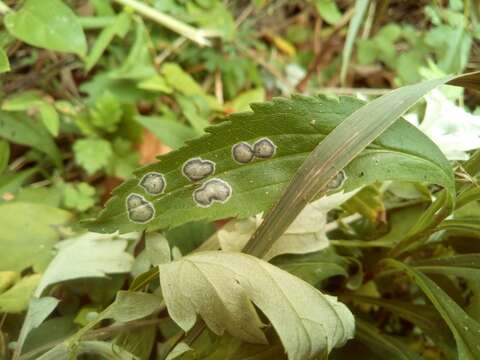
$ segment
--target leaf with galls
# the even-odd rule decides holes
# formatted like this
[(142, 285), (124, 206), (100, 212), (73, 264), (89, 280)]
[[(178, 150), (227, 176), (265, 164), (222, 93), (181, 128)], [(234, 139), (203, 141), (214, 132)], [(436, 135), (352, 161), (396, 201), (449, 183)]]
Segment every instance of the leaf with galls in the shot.
[[(118, 187), (97, 220), (90, 223), (90, 229), (99, 232), (126, 232), (167, 228), (202, 219), (211, 220), (236, 217), (243, 218), (269, 209), (279, 198), (294, 174), (310, 152), (344, 119), (364, 104), (358, 99), (346, 97), (331, 100), (324, 97), (295, 96), (290, 99), (276, 99), (272, 102), (252, 105), (253, 112), (234, 114), (227, 121), (206, 129), (206, 135), (189, 142), (182, 148), (160, 157), (158, 162), (147, 166), (137, 171), (134, 178)], [(344, 190), (348, 191), (376, 181), (395, 180), (437, 184), (444, 187), (454, 188), (453, 177), (450, 165), (438, 148), (422, 133), (404, 120), (399, 120), (374, 141), (371, 145), (349, 164), (330, 186), (330, 191)], [(226, 201), (221, 200), (225, 193), (218, 198), (201, 197), (205, 184), (213, 177), (229, 185), (231, 191)], [(139, 183), (148, 172), (162, 174), (167, 185), (163, 193), (157, 195), (149, 193)], [(141, 216), (139, 210), (129, 210), (125, 204), (130, 194), (139, 194), (144, 200)], [(254, 152), (254, 157), (250, 159), (248, 144)], [(143, 222), (137, 221), (150, 217), (149, 221)]]

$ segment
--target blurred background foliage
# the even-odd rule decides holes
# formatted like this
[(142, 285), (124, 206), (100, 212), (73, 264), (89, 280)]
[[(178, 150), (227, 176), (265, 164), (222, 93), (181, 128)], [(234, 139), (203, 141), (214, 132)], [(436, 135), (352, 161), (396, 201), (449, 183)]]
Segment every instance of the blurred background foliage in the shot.
[[(78, 220), (95, 216), (108, 198), (111, 191), (136, 168), (202, 134), (206, 126), (222, 122), (230, 113), (250, 110), (248, 104), (294, 93), (360, 96), (365, 99), (384, 94), (393, 88), (448, 74), (477, 70), (480, 60), (480, 8), (476, 0), (337, 0), (65, 0), (4, 0), (0, 5), (2, 24), (0, 32), (0, 230), (0, 356), (7, 356), (19, 330), (28, 301), (53, 255), (59, 240), (71, 238), (79, 234)], [(452, 160), (468, 160), (469, 151), (479, 147), (480, 125), (470, 121), (478, 111), (479, 95), (457, 89), (448, 89), (427, 100), (437, 115), (429, 115), (424, 102), (416, 107), (409, 119), (422, 127)], [(79, 279), (58, 289), (61, 297), (69, 300), (57, 310), (60, 314), (54, 332), (47, 326), (43, 334), (33, 334), (24, 347), (27, 351), (35, 348), (48, 335), (51, 342), (66, 335), (87, 322), (88, 316), (111, 302), (116, 292), (124, 286), (127, 275), (114, 274), (108, 279)], [(339, 210), (345, 215), (361, 213), (365, 220), (359, 224), (340, 224), (341, 237), (386, 233), (387, 198), (429, 199), (428, 189), (419, 185), (394, 183), (387, 194), (381, 185), (365, 188)], [(409, 346), (421, 350), (426, 358), (440, 359), (439, 349), (402, 318), (388, 315), (374, 303), (359, 303), (361, 312), (375, 311), (379, 327), (394, 335), (410, 335), (415, 341)], [(166, 234), (171, 246), (185, 255), (214, 232), (214, 223), (195, 223), (171, 230)], [(352, 246), (345, 251), (359, 270), (349, 279), (349, 287), (359, 289), (357, 295), (379, 298), (377, 285), (370, 281), (369, 264), (375, 256), (362, 265), (358, 259), (360, 250)], [(131, 274), (138, 275), (144, 267), (141, 259), (124, 261)], [(462, 288), (443, 280), (452, 297), (463, 298)], [(405, 220), (399, 208), (390, 219), (393, 227)], [(426, 119), (443, 114), (446, 121), (429, 125)], [(465, 211), (465, 216), (480, 215), (477, 203)], [(130, 241), (127, 251), (134, 254), (136, 241)], [(480, 318), (478, 305), (472, 306), (471, 313)], [(435, 251), (449, 255), (449, 248), (439, 247)], [(363, 324), (364, 334), (376, 331)], [(452, 127), (451, 120), (459, 120), (459, 125)], [(466, 248), (474, 245), (458, 240)], [(360, 345), (352, 342), (350, 351)], [(445, 132), (454, 137), (445, 140)]]

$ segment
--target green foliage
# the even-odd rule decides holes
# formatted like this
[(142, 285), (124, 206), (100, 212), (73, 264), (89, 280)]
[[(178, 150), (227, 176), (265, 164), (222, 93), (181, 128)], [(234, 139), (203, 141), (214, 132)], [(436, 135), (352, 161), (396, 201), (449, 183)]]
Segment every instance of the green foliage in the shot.
[[(480, 312), (479, 255), (480, 177), (478, 74), (457, 77), (450, 75), (477, 70), (480, 14), (472, 2), (333, 1), (101, 0), (0, 0), (0, 245), (0, 360), (96, 358), (119, 359), (301, 359), (477, 359)], [(439, 86), (447, 81), (470, 89)], [(88, 233), (86, 227), (107, 234)]]
[[(130, 221), (125, 203), (130, 193), (139, 193), (155, 205), (155, 218), (147, 225), (149, 229), (174, 227), (193, 220), (206, 219), (212, 220), (233, 216), (245, 217), (263, 211), (272, 206), (305, 157), (321, 139), (341, 121), (361, 106), (362, 102), (347, 98), (336, 99), (296, 97), (290, 100), (278, 100), (271, 104), (255, 105), (254, 112), (232, 116), (230, 121), (216, 127), (209, 128), (206, 136), (190, 142), (188, 146), (163, 157), (160, 163), (151, 165), (136, 174), (136, 179), (127, 182), (115, 192), (116, 196), (109, 201), (107, 209), (90, 228), (102, 232), (111, 232), (117, 230), (124, 232), (147, 227)], [(377, 180), (405, 180), (435, 183), (449, 189), (453, 186), (449, 165), (435, 146), (421, 133), (404, 121), (400, 121), (376, 140), (375, 145), (354, 161), (346, 169), (347, 179), (343, 188), (350, 190)], [(210, 177), (221, 178), (232, 186), (232, 195), (228, 202), (205, 208), (196, 206), (191, 196), (196, 186), (182, 176), (181, 169), (183, 164), (192, 157), (212, 160), (216, 163), (215, 174)], [(232, 158), (231, 147), (242, 140), (251, 143), (262, 137), (268, 137), (277, 145), (277, 152), (273, 158), (244, 165), (236, 163)], [(143, 175), (149, 172), (164, 173), (167, 185), (164, 195), (159, 197), (146, 194), (138, 184)], [(399, 171), (401, 166), (419, 170), (408, 173)], [(170, 193), (176, 193), (175, 198), (171, 197)], [(379, 168), (374, 164), (383, 164)], [(265, 193), (269, 196), (258, 196)]]
[[(192, 255), (181, 260), (160, 266), (160, 279), (164, 298), (171, 317), (185, 332), (194, 326), (197, 312), (199, 313), (212, 331), (218, 335), (226, 331), (232, 335), (248, 342), (259, 343), (267, 343), (264, 335), (260, 328), (262, 324), (250, 300), (262, 311), (271, 322), (278, 334), (290, 359), (301, 359), (331, 351), (333, 347), (341, 345), (353, 336), (354, 326), (353, 317), (345, 306), (332, 297), (324, 295), (300, 280), (265, 262), (247, 255), (212, 252), (204, 252), (197, 255)], [(184, 287), (192, 290), (191, 297), (183, 294)], [(182, 274), (180, 280), (177, 275), (181, 268)], [(293, 294), (302, 294), (301, 298)]]
[(71, 52), (77, 54), (81, 57), (85, 55), (87, 46), (85, 36), (77, 17), (71, 9), (60, 0), (44, 0), (41, 4), (35, 0), (26, 0), (22, 7), (16, 12), (10, 12), (6, 15), (4, 20), (5, 26), (11, 35), (31, 45), (61, 52)]

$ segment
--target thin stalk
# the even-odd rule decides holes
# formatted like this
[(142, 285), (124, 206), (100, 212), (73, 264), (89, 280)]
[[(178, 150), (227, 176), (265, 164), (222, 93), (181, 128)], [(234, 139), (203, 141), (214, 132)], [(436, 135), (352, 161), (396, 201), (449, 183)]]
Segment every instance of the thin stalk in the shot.
[(197, 29), (149, 6), (136, 0), (113, 0), (116, 2), (131, 8), (143, 16), (152, 20), (194, 42), (202, 46), (211, 46), (211, 42), (206, 37), (219, 36), (218, 33), (201, 29)]

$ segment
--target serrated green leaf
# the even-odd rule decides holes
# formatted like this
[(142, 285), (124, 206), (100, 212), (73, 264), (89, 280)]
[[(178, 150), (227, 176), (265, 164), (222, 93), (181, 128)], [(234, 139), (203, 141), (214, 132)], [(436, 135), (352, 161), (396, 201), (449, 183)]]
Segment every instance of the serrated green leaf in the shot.
[[(266, 343), (266, 338), (260, 328), (262, 324), (252, 302), (261, 310), (270, 321), (278, 334), (290, 359), (306, 359), (331, 351), (334, 347), (343, 345), (347, 340), (353, 337), (354, 318), (347, 308), (333, 297), (325, 295), (301, 280), (260, 259), (245, 254), (220, 252), (201, 252), (160, 266), (160, 279), (162, 291), (170, 316), (183, 330), (187, 331), (193, 327), (198, 313), (211, 330), (218, 335), (227, 332), (247, 342)], [(189, 289), (188, 294), (184, 290)]]
[(480, 347), (478, 343), (478, 334), (480, 334), (480, 323), (471, 317), (433, 281), (419, 271), (401, 262), (389, 259), (384, 262), (389, 265), (403, 271), (409, 275), (426, 295), (435, 307), (447, 324), (454, 335), (457, 345), (458, 358), (464, 360), (474, 360), (480, 358)]
[[(278, 99), (273, 102), (253, 105), (254, 112), (232, 115), (229, 121), (207, 129), (207, 135), (189, 142), (185, 147), (161, 157), (160, 162), (146, 167), (136, 173), (136, 178), (125, 183), (114, 191), (115, 196), (107, 203), (107, 208), (92, 226), (95, 231), (106, 232), (174, 227), (190, 221), (203, 219), (212, 220), (237, 216), (244, 218), (268, 209), (273, 205), (306, 157), (339, 123), (363, 105), (362, 101), (345, 97), (335, 100), (319, 97), (306, 97), (296, 96), (291, 99)], [(343, 189), (347, 191), (375, 181), (390, 180), (400, 180), (436, 183), (451, 190), (453, 186), (453, 177), (449, 163), (435, 145), (423, 134), (405, 121), (400, 120), (382, 135), (366, 150), (345, 168), (347, 179)], [(188, 181), (181, 173), (182, 163), (196, 156), (216, 162), (215, 177), (228, 182), (232, 188), (232, 197), (224, 204), (217, 203), (207, 208), (196, 206), (191, 194), (201, 184)], [(257, 160), (241, 166), (231, 158), (231, 146), (242, 141), (252, 143), (263, 137), (269, 137), (278, 147), (273, 159)], [(127, 196), (132, 193), (139, 193), (154, 205), (156, 216), (148, 225), (129, 222), (125, 205)], [(167, 184), (165, 194), (156, 197), (145, 194), (138, 184), (143, 175), (149, 172), (163, 173)]]
[(26, 0), (22, 7), (16, 12), (10, 12), (5, 15), (4, 22), (7, 29), (13, 36), (31, 45), (61, 52), (69, 52), (77, 54), (82, 57), (86, 52), (86, 40), (81, 26), (75, 13), (66, 5), (60, 0)]
[(95, 188), (84, 182), (77, 184), (69, 183), (65, 184), (63, 188), (63, 199), (65, 207), (71, 209), (75, 209), (79, 211), (84, 211), (90, 208), (95, 205)]
[[(329, 184), (340, 174), (340, 169), (347, 169), (357, 160), (362, 158), (361, 153), (365, 151), (383, 136), (392, 130), (398, 123), (398, 119), (425, 94), (439, 86), (445, 84), (467, 87), (477, 90), (480, 86), (480, 72), (455, 76), (448, 76), (414, 85), (402, 87), (376, 99), (354, 112), (336, 127), (308, 156), (297, 171), (280, 199), (266, 216), (265, 220), (253, 236), (243, 251), (258, 256), (263, 256), (294, 220), (307, 203), (329, 190)], [(445, 209), (451, 208), (455, 200), (454, 195), (455, 191), (451, 170), (442, 154), (442, 168), (448, 178), (446, 190), (442, 192), (439, 199), (446, 203)], [(400, 172), (404, 175), (409, 174), (404, 167)], [(417, 150), (423, 147), (416, 143), (414, 147)], [(365, 163), (363, 169), (369, 169), (370, 165)], [(399, 164), (400, 160), (392, 160)], [(420, 172), (425, 176), (424, 169)], [(398, 150), (398, 145), (392, 148)], [(435, 145), (435, 152), (439, 151)], [(382, 163), (382, 168), (387, 165)]]
[(88, 138), (77, 140), (73, 146), (76, 162), (80, 165), (90, 174), (92, 174), (101, 169), (107, 166), (112, 154), (112, 149), (110, 143), (104, 139), (96, 138)]

